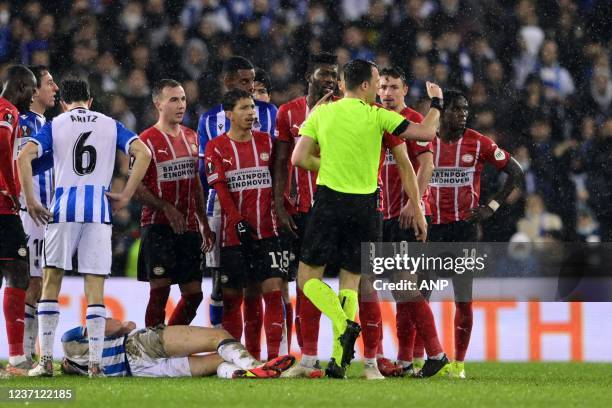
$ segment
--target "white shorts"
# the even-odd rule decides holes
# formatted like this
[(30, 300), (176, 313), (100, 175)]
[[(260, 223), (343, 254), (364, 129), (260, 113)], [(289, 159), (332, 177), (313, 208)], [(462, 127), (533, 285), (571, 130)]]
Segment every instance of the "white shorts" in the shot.
[(126, 354), (130, 369), (131, 375), (135, 377), (191, 377), (191, 372), (188, 357), (167, 357), (163, 344), (163, 328), (151, 328), (147, 329), (137, 329), (129, 334), (126, 344)]
[(95, 223), (80, 223), (70, 222), (68, 223), (60, 223), (48, 224), (45, 232), (43, 266), (69, 270), (73, 270), (72, 258), (78, 250), (78, 272), (86, 274), (109, 275), (111, 270), (112, 258), (111, 238), (112, 226), (107, 224)]
[(188, 357), (158, 358), (154, 359), (147, 356), (137, 357), (127, 354), (131, 375), (135, 377), (191, 377), (191, 371), (189, 365)]
[(27, 242), (29, 254), (29, 271), (31, 277), (42, 277), (42, 254), (45, 229), (45, 225), (37, 226), (36, 224), (29, 214), (25, 211), (20, 211), (20, 216), (26, 236), (28, 237), (28, 242)]

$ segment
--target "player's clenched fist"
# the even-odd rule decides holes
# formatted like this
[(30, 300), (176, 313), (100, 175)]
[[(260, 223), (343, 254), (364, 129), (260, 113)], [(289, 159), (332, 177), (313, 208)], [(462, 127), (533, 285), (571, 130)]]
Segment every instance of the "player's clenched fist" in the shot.
[(436, 84), (428, 81), (427, 83), (426, 81), (426, 87), (429, 98), (438, 98), (442, 99), (443, 97), (443, 93), (441, 87)]

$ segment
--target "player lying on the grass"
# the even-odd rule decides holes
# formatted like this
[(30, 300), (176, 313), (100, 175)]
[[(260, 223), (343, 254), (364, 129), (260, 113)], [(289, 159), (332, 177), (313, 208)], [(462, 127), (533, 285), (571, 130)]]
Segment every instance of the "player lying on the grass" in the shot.
[[(165, 377), (191, 377), (207, 376), (215, 374), (222, 378), (275, 378), (294, 365), (295, 358), (289, 355), (281, 356), (264, 364), (251, 356), (242, 344), (235, 339), (226, 330), (191, 326), (163, 326), (136, 330), (136, 323), (129, 321), (122, 322), (115, 319), (107, 319), (105, 329), (104, 349), (101, 367), (106, 376)], [(65, 356), (62, 363), (62, 371), (67, 374), (88, 375), (89, 347), (85, 326), (78, 326), (64, 333), (61, 340)], [(204, 355), (194, 355), (200, 353), (211, 353)]]

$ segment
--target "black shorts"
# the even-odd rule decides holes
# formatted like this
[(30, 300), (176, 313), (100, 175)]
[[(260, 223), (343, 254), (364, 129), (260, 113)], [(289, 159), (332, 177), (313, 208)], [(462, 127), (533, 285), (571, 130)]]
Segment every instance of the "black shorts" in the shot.
[(328, 264), (332, 260), (336, 259), (340, 268), (355, 273), (361, 273), (361, 243), (376, 241), (378, 224), (376, 206), (377, 197), (376, 193), (363, 195), (339, 193), (324, 186), (318, 186), (315, 195), (315, 201), (310, 213), (310, 219), (307, 226), (301, 251), (301, 261), (307, 264), (319, 266)]
[(445, 224), (437, 224), (431, 225), (428, 240), (431, 242), (476, 242), (478, 239), (478, 228), (476, 223), (465, 221), (459, 221)]
[(0, 215), (0, 261), (11, 261), (20, 260), (28, 262), (28, 254), (27, 237), (24, 231), (20, 217), (17, 215)]
[(141, 241), (138, 260), (138, 281), (148, 281), (152, 279), (171, 279), (173, 284), (181, 284), (202, 280), (201, 261), (202, 257), (201, 246), (202, 241), (199, 232), (186, 232), (182, 234), (175, 234), (169, 225), (150, 225), (141, 228)]
[[(382, 242), (399, 242), (403, 241), (410, 242), (416, 242), (416, 239), (413, 228), (404, 229), (400, 229), (399, 218), (390, 218), (392, 219), (384, 220), (383, 228), (383, 237)], [(428, 224), (428, 239), (429, 241), (429, 236), (431, 229), (431, 225), (430, 223), (431, 217), (426, 215), (426, 219)]]
[[(478, 241), (478, 224), (467, 221), (457, 221), (452, 223), (442, 224), (435, 224), (430, 226), (429, 242), (456, 242), (469, 243)], [(472, 293), (473, 271), (469, 270), (462, 274), (453, 274), (452, 278), (454, 297), (456, 302), (467, 302), (472, 301)]]
[(300, 251), (305, 230), (309, 217), (309, 213), (298, 213), (291, 216), (297, 228), (297, 239), (292, 234), (282, 231), (279, 236), (279, 240), (283, 256), (288, 253), (289, 261), (287, 280), (290, 281), (294, 281), (296, 277), (300, 258)]
[(283, 253), (278, 237), (259, 240), (254, 242), (252, 247), (249, 251), (241, 245), (222, 247), (220, 251), (221, 260), (223, 267), (221, 274), (221, 282), (224, 288), (240, 289), (245, 287), (249, 283), (260, 283), (271, 278), (278, 278), (287, 279), (289, 260), (288, 258), (283, 258)]

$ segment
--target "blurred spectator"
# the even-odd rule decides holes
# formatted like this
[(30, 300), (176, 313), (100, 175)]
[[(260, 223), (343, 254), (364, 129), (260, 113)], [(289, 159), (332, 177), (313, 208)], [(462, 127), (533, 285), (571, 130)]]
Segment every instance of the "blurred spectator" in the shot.
[(601, 235), (602, 242), (607, 242), (612, 241), (612, 168), (609, 164), (612, 163), (612, 118), (608, 118), (604, 123), (599, 130), (597, 138), (586, 152), (586, 159), (585, 164), (588, 178), (587, 181), (587, 186), (589, 194), (589, 205), (593, 210), (596, 218), (600, 225)]
[(524, 218), (520, 219), (517, 224), (517, 228), (518, 232), (523, 233), (533, 242), (541, 242), (544, 238), (546, 234), (554, 231), (559, 233), (563, 227), (561, 219), (558, 215), (547, 211), (541, 196), (537, 194), (531, 194), (526, 198), (525, 209), (525, 214)]
[(558, 46), (556, 42), (552, 40), (546, 40), (543, 45), (540, 54), (540, 63), (538, 71), (546, 90), (545, 95), (547, 99), (561, 99), (573, 93), (575, 89), (573, 80), (567, 69), (561, 66), (558, 61)]

